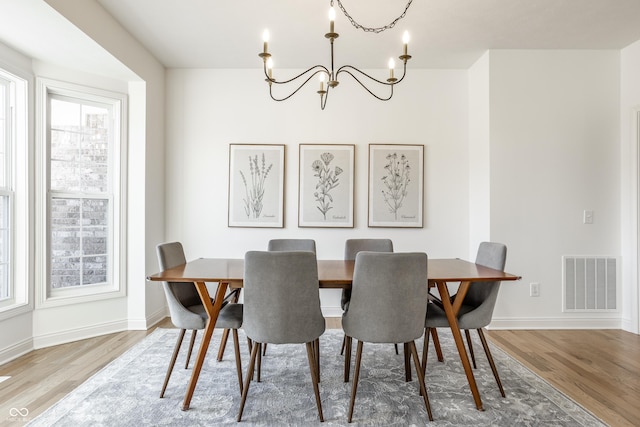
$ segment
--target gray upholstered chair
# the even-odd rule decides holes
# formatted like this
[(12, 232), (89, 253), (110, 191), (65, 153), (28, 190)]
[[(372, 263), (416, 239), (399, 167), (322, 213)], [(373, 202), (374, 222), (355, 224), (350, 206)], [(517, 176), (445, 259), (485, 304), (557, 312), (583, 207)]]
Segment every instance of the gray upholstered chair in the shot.
[[(293, 239), (289, 238), (287, 239), (271, 239), (268, 243), (267, 251), (307, 251), (316, 253), (316, 244), (314, 239)], [(260, 377), (261, 358), (258, 354), (258, 381)], [(262, 356), (266, 354), (267, 345), (265, 344), (263, 348)]]
[[(185, 369), (187, 369), (189, 361), (195, 341), (197, 330), (204, 329), (206, 321), (208, 317), (194, 285), (185, 283), (162, 282), (172, 322), (180, 331), (166, 375), (160, 396), (162, 398), (165, 392), (181, 346), (186, 330), (192, 330), (190, 344), (186, 358)], [(223, 306), (218, 317), (215, 327), (231, 329), (233, 333), (235, 348), (236, 363), (240, 392), (242, 392), (243, 381), (237, 329), (241, 327), (243, 319), (243, 305), (230, 303)], [(160, 268), (164, 270), (186, 263), (182, 244), (178, 242), (158, 244), (156, 250)]]
[[(482, 328), (486, 327), (491, 321), (501, 282), (495, 282), (471, 284), (464, 299), (458, 315), (458, 326), (464, 330), (474, 366), (476, 366), (469, 330), (476, 329), (478, 333), (486, 355), (501, 394), (505, 398), (505, 393), (495, 364), (493, 359)], [(507, 248), (504, 244), (492, 242), (482, 242), (479, 246), (475, 263), (480, 265), (503, 271), (506, 261)], [(428, 351), (428, 341), (429, 333), (432, 328), (449, 328), (449, 324), (442, 306), (436, 301), (429, 303), (425, 324), (425, 336), (422, 365), (423, 372), (426, 368)]]
[[(356, 254), (361, 251), (386, 252), (393, 252), (393, 242), (389, 239), (349, 239), (345, 241), (344, 260), (355, 260)], [(341, 297), (341, 306), (343, 311), (346, 311), (351, 295), (351, 289), (343, 289)]]
[(413, 358), (422, 395), (429, 419), (433, 420), (422, 370), (414, 341), (422, 335), (428, 300), (427, 283), (427, 255), (423, 253), (381, 253), (361, 251), (356, 255), (351, 298), (347, 311), (343, 314), (342, 325), (347, 338), (345, 357), (345, 367), (350, 363), (351, 342), (353, 338), (358, 340), (355, 368), (348, 419), (351, 423), (361, 366), (363, 342), (376, 343), (405, 343)]
[(316, 245), (314, 239), (273, 239), (268, 242), (268, 251), (308, 251), (316, 253)]
[[(243, 328), (253, 343), (252, 351), (244, 386), (237, 421), (241, 419), (257, 355), (260, 354), (262, 345), (267, 343), (280, 344), (306, 344), (308, 360), (320, 421), (324, 421), (318, 385), (318, 363), (315, 352), (319, 347), (319, 338), (325, 331), (325, 320), (322, 314), (319, 295), (317, 263), (315, 253), (308, 251), (287, 251), (283, 252), (265, 251), (250, 251), (245, 254), (244, 289), (244, 299), (245, 311)], [(295, 362), (291, 361), (290, 366), (295, 369)]]
[[(355, 260), (356, 254), (361, 251), (386, 252), (393, 252), (393, 244), (391, 239), (376, 239), (366, 238), (364, 239), (349, 239), (345, 241), (344, 256), (344, 260)], [(351, 294), (351, 289), (343, 289), (341, 296), (341, 307), (343, 311), (347, 310)], [(340, 354), (343, 355), (346, 340), (344, 338), (343, 340)], [(398, 353), (397, 343), (395, 344), (396, 355)]]
[[(273, 239), (268, 242), (268, 251), (308, 251), (316, 253), (316, 245), (314, 240), (310, 239)], [(218, 361), (222, 360), (223, 355), (228, 335), (228, 330), (225, 329), (222, 338), (218, 355)], [(264, 344), (262, 353), (258, 355), (258, 381), (260, 381), (261, 356), (266, 354), (266, 344)], [(235, 294), (235, 302), (237, 301), (239, 294)]]

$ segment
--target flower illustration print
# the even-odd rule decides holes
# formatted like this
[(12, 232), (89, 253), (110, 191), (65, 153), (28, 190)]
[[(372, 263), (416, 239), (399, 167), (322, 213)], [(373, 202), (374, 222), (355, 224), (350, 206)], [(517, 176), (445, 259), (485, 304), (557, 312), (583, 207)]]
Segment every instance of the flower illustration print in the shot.
[(245, 196), (243, 199), (245, 213), (248, 218), (259, 219), (262, 212), (263, 206), (263, 201), (265, 193), (265, 182), (273, 166), (273, 162), (267, 167), (264, 153), (262, 153), (260, 163), (258, 160), (258, 154), (253, 157), (249, 156), (249, 169), (250, 179), (248, 180), (241, 169), (240, 173), (245, 189)]
[(385, 174), (381, 179), (383, 183), (382, 195), (385, 203), (390, 213), (394, 214), (395, 219), (398, 220), (398, 212), (403, 205), (403, 202), (408, 193), (407, 188), (410, 182), (410, 174), (411, 168), (408, 160), (404, 154), (398, 156), (398, 153), (391, 153), (386, 156), (387, 163), (384, 165)]
[(327, 212), (333, 208), (331, 205), (334, 201), (330, 191), (339, 186), (339, 180), (338, 176), (343, 172), (343, 169), (337, 166), (333, 169), (329, 166), (334, 157), (333, 153), (325, 152), (320, 156), (320, 160), (316, 160), (312, 163), (311, 167), (314, 172), (314, 176), (318, 179), (315, 189), (314, 196), (316, 202), (316, 206), (323, 216), (324, 221), (327, 219)]

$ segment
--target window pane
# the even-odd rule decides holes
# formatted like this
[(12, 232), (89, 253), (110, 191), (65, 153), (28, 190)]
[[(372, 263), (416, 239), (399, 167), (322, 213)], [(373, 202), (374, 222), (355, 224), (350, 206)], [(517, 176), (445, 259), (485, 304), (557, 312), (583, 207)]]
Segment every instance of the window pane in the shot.
[(51, 102), (51, 190), (90, 193), (108, 192), (108, 159), (109, 151), (108, 140), (109, 108), (80, 104), (53, 98)]
[(55, 289), (80, 285), (80, 277), (81, 267), (80, 258), (76, 258), (72, 257), (68, 258), (62, 257), (57, 257), (53, 256), (51, 263), (51, 288)]
[(0, 300), (6, 299), (10, 297), (10, 291), (9, 275), (10, 267), (9, 263), (10, 259), (10, 234), (8, 209), (10, 201), (9, 196), (0, 196)]
[(106, 256), (97, 256), (93, 257), (88, 257), (84, 258), (83, 263), (83, 275), (82, 280), (84, 285), (87, 285), (105, 283), (107, 280), (107, 275), (106, 264), (107, 260)]
[(52, 258), (51, 277), (52, 288), (57, 288), (105, 283), (107, 279), (108, 258), (109, 220), (110, 203), (108, 199), (76, 198), (53, 198), (51, 204), (51, 254)]
[(7, 184), (6, 177), (7, 173), (6, 166), (6, 154), (10, 137), (9, 132), (10, 128), (9, 123), (10, 118), (9, 115), (9, 109), (8, 105), (9, 101), (8, 85), (2, 80), (0, 80), (0, 187), (5, 187)]

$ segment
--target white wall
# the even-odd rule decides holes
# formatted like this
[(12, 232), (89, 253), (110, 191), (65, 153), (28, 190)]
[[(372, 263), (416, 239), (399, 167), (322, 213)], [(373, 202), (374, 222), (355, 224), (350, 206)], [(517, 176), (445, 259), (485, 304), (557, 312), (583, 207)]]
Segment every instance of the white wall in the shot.
[[(404, 82), (396, 88), (394, 97), (386, 103), (375, 100), (355, 83), (346, 78), (330, 96), (326, 110), (320, 111), (316, 85), (303, 90), (288, 102), (278, 103), (271, 100), (260, 70), (169, 70), (167, 76), (167, 238), (183, 240), (188, 259), (204, 256), (242, 257), (248, 249), (266, 249), (269, 238), (306, 237), (316, 239), (319, 259), (342, 258), (345, 239), (352, 237), (392, 237), (396, 251), (425, 251), (432, 257), (466, 256), (468, 251), (467, 92), (467, 72), (462, 70), (410, 70)], [(343, 143), (356, 144), (355, 229), (297, 228), (298, 148), (299, 143)], [(284, 229), (227, 228), (228, 170), (228, 143), (280, 143), (286, 145), (285, 224)], [(423, 229), (367, 228), (368, 143), (425, 144), (425, 216)], [(323, 294), (323, 306), (326, 314), (338, 314), (339, 298), (334, 298), (338, 291)], [(294, 70), (277, 70), (283, 76), (294, 74)]]
[(469, 254), (465, 257), (471, 260), (475, 259), (475, 253), (480, 242), (490, 240), (491, 225), (490, 220), (491, 209), (490, 154), (491, 143), (490, 124), (491, 107), (490, 100), (490, 53), (486, 52), (469, 70), (469, 133), (468, 137), (469, 161), (469, 227), (470, 231), (469, 240)]
[[(620, 61), (618, 51), (507, 51), (490, 52), (491, 216), (491, 239), (508, 243), (507, 269), (523, 276), (519, 284), (503, 284), (493, 324), (499, 326), (535, 328), (556, 327), (620, 327), (620, 313), (562, 313), (562, 280), (561, 259), (562, 255), (620, 255), (619, 116)], [(530, 282), (540, 282), (541, 294), (539, 298), (528, 297)], [(583, 225), (584, 209), (594, 210), (594, 224)]]
[(625, 297), (623, 304), (622, 326), (625, 330), (640, 333), (638, 278), (638, 254), (639, 246), (638, 229), (639, 213), (638, 209), (639, 195), (638, 179), (640, 174), (638, 147), (640, 143), (640, 81), (638, 77), (640, 73), (640, 40), (621, 51), (621, 93), (620, 97), (621, 127), (621, 191), (622, 251), (626, 260), (623, 272)]

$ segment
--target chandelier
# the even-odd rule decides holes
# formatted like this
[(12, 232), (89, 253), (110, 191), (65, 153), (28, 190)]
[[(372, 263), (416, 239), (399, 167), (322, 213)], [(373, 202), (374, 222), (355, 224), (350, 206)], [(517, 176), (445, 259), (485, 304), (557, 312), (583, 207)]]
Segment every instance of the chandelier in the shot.
[[(285, 101), (295, 94), (315, 76), (319, 78), (319, 88), (317, 92), (320, 96), (320, 107), (324, 110), (331, 90), (337, 87), (339, 83), (338, 77), (343, 73), (350, 76), (375, 98), (382, 101), (388, 101), (393, 95), (393, 87), (405, 78), (407, 62), (411, 57), (408, 52), (409, 33), (405, 31), (403, 37), (403, 54), (398, 57), (402, 62), (403, 73), (399, 79), (394, 76), (395, 61), (392, 57), (388, 62), (389, 76), (385, 81), (377, 79), (355, 67), (350, 65), (344, 65), (336, 69), (334, 67), (334, 41), (340, 36), (335, 31), (335, 19), (336, 13), (331, 0), (329, 12), (329, 32), (324, 35), (330, 41), (330, 68), (320, 65), (316, 65), (290, 79), (280, 80), (273, 77), (273, 59), (268, 50), (269, 33), (266, 29), (263, 34), (263, 51), (259, 55), (263, 60), (263, 67), (271, 98), (275, 101)], [(413, 0), (409, 0), (402, 14), (389, 24), (378, 28), (365, 27), (356, 22), (349, 14), (343, 6), (340, 0), (337, 0), (339, 7), (355, 27), (364, 31), (378, 33), (393, 27), (398, 21), (404, 17)], [(279, 85), (293, 87), (292, 91), (281, 99), (273, 95), (273, 85)], [(388, 87), (388, 96), (380, 96), (367, 86), (367, 83), (379, 87)]]

